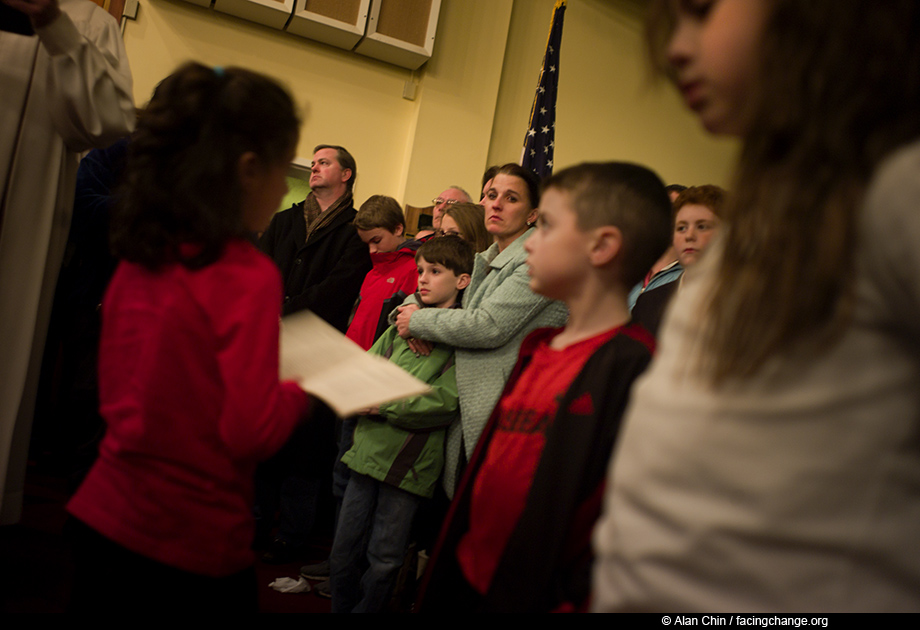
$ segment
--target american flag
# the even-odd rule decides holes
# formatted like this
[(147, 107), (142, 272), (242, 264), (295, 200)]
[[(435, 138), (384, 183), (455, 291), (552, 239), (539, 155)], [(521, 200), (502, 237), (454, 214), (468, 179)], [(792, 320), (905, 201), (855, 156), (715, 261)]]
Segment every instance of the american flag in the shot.
[(555, 112), (563, 22), (566, 5), (566, 0), (557, 0), (553, 12), (552, 23), (530, 117), (529, 127), (525, 137), (521, 165), (531, 170), (542, 179), (552, 174), (554, 153)]

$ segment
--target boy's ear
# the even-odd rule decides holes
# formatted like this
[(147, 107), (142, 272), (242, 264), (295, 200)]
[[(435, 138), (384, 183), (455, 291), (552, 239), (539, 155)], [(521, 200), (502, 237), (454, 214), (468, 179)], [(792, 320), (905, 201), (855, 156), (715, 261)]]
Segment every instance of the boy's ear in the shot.
[(599, 267), (607, 265), (618, 257), (622, 249), (623, 239), (621, 231), (617, 227), (608, 225), (596, 229), (591, 244), (589, 255), (592, 266)]
[(404, 232), (404, 226), (402, 225), (397, 225), (395, 229), (393, 230), (393, 234), (396, 236), (402, 236)]
[(460, 290), (464, 289), (470, 284), (471, 280), (471, 275), (465, 273), (459, 275), (457, 279), (457, 289)]

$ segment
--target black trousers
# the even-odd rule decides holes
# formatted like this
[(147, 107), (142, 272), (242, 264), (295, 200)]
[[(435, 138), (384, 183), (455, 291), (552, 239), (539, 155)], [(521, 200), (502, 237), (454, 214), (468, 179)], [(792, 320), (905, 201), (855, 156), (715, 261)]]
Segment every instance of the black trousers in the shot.
[(206, 612), (258, 612), (257, 582), (254, 566), (233, 575), (219, 578), (192, 573), (163, 564), (128, 550), (105, 537), (72, 516), (65, 526), (65, 535), (71, 543), (75, 567), (74, 582), (69, 610), (73, 612), (113, 613), (120, 612), (136, 615), (145, 610), (152, 614), (201, 611)]

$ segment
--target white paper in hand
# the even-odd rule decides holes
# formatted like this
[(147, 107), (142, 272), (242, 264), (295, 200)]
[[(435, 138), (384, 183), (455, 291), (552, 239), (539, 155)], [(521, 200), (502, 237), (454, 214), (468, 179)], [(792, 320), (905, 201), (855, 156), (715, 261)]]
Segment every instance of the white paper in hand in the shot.
[(337, 330), (310, 311), (302, 311), (282, 319), (280, 346), (281, 350), (280, 373), (282, 379), (297, 379), (304, 390), (323, 400), (341, 417), (352, 415), (359, 410), (396, 400), (427, 393), (431, 389), (428, 385), (382, 357), (369, 354)]

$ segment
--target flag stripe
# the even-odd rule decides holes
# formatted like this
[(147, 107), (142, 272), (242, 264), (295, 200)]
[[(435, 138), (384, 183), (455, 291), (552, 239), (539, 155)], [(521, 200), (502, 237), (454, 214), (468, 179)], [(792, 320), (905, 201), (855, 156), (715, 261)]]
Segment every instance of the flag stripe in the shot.
[(553, 18), (533, 103), (528, 130), (525, 136), (521, 162), (522, 166), (531, 170), (542, 179), (552, 174), (554, 155), (555, 114), (562, 32), (566, 0), (557, 0), (553, 13)]

